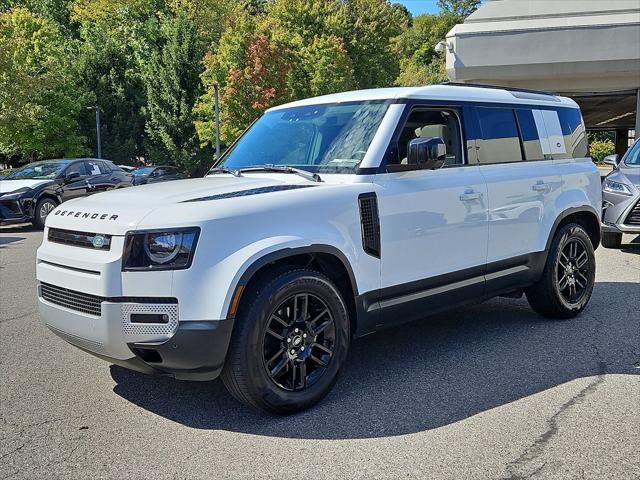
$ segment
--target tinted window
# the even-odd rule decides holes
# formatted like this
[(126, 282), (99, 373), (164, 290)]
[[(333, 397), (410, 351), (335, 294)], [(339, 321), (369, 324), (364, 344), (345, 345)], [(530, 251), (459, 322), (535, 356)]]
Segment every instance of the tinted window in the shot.
[(476, 108), (482, 136), (480, 143), (479, 160), (481, 164), (503, 163), (507, 162), (522, 161), (522, 156), (520, 142), (514, 111), (510, 109), (502, 108), (481, 108)]
[(78, 173), (82, 176), (83, 176), (87, 175), (84, 162), (78, 162), (69, 166), (65, 171), (65, 175), (70, 175), (68, 174), (76, 172)]
[(566, 149), (566, 154), (554, 154), (554, 158), (582, 158), (588, 156), (588, 145), (587, 138), (580, 110), (575, 108), (561, 108), (557, 110)]
[(542, 149), (538, 130), (534, 118), (533, 111), (520, 109), (516, 110), (516, 114), (520, 131), (526, 160), (541, 160), (545, 159)]
[(424, 109), (417, 108), (412, 111), (406, 121), (398, 140), (398, 156), (394, 163), (388, 165), (407, 165), (407, 157), (408, 145), (411, 140), (418, 138), (424, 138), (435, 137), (440, 138), (444, 141), (446, 148), (446, 153), (445, 166), (459, 164), (463, 164), (462, 151), (460, 145), (460, 133), (458, 121), (456, 115), (451, 111), (442, 110)]

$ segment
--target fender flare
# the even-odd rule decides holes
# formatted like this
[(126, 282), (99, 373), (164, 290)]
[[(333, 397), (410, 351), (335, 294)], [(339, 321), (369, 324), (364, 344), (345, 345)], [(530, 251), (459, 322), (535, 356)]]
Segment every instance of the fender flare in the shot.
[[(565, 210), (557, 217), (550, 231), (550, 233), (546, 243), (545, 250), (546, 254), (548, 255), (553, 240), (556, 234), (558, 228), (562, 221), (569, 216), (576, 213), (589, 213), (593, 215), (598, 222), (598, 225), (600, 225), (600, 216), (592, 206), (588, 205), (584, 205), (576, 207), (572, 207)], [(598, 245), (594, 245), (594, 250), (596, 249)]]
[[(306, 254), (328, 254), (334, 256), (341, 262), (348, 274), (354, 297), (358, 297), (358, 292), (356, 278), (350, 263), (348, 259), (344, 253), (334, 246), (323, 244), (313, 244), (308, 246), (298, 247), (289, 247), (271, 252), (257, 259), (245, 269), (236, 284), (232, 286), (231, 295), (231, 299), (235, 295), (239, 287), (245, 287), (256, 273), (260, 269), (268, 264), (294, 256)], [(230, 313), (231, 305), (229, 304), (227, 308), (227, 318), (234, 318)]]

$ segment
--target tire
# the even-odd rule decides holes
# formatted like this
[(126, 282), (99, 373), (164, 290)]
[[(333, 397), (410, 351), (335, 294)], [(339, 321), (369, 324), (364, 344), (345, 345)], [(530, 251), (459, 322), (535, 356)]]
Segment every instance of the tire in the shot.
[(313, 270), (289, 267), (257, 280), (256, 285), (243, 295), (248, 303), (242, 302), (237, 315), (226, 361), (221, 376), (224, 385), (235, 398), (248, 405), (274, 414), (290, 414), (310, 408), (324, 398), (332, 388), (346, 359), (350, 335), (348, 313), (339, 291), (327, 277)]
[(565, 319), (574, 317), (582, 311), (588, 303), (592, 293), (595, 281), (595, 258), (593, 246), (587, 233), (580, 225), (572, 223), (564, 226), (556, 233), (551, 246), (542, 275), (539, 281), (525, 291), (529, 303), (533, 310), (546, 318)]
[(33, 226), (40, 230), (44, 229), (45, 223), (46, 218), (51, 211), (59, 204), (50, 198), (43, 198), (37, 202), (34, 214)]
[(622, 244), (622, 234), (613, 232), (603, 232), (601, 236), (601, 242), (603, 247), (613, 249), (619, 249)]

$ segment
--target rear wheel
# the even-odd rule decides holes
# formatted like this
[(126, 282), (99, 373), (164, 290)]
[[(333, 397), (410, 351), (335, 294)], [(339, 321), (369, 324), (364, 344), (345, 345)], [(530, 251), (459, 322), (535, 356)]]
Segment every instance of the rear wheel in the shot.
[(622, 243), (622, 234), (613, 232), (603, 232), (601, 236), (601, 241), (602, 245), (606, 248), (617, 249), (621, 247)]
[(349, 339), (349, 324), (347, 311), (343, 300), (338, 290), (328, 278), (316, 271), (291, 267), (275, 277), (265, 277), (249, 292), (244, 294), (250, 303), (240, 307), (226, 361), (221, 377), (229, 392), (239, 400), (254, 407), (276, 414), (289, 414), (309, 408), (326, 396), (333, 386), (347, 354)]
[(561, 228), (557, 233), (553, 241), (541, 279), (525, 292), (530, 305), (538, 313), (546, 317), (566, 319), (578, 315), (586, 306), (591, 296), (595, 280), (595, 257), (592, 243), (586, 231), (579, 224), (568, 224)]
[(35, 210), (34, 215), (33, 225), (39, 229), (43, 229), (45, 225), (46, 218), (51, 212), (58, 204), (53, 200), (49, 198), (44, 198), (37, 202)]

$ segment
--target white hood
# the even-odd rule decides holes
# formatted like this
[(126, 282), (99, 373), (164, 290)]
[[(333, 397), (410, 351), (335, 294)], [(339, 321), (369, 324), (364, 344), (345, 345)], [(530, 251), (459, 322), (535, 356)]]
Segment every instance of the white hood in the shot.
[(0, 180), (0, 194), (9, 193), (26, 187), (33, 188), (44, 183), (50, 182), (50, 180), (34, 179), (29, 179), (25, 180)]
[(215, 195), (277, 185), (290, 184), (295, 177), (297, 183), (306, 183), (306, 180), (287, 174), (289, 182), (276, 178), (236, 177), (221, 174), (205, 178), (171, 181), (114, 190), (63, 203), (54, 210), (47, 218), (47, 226), (82, 231), (119, 235), (136, 228), (145, 217), (155, 210), (189, 200)]

